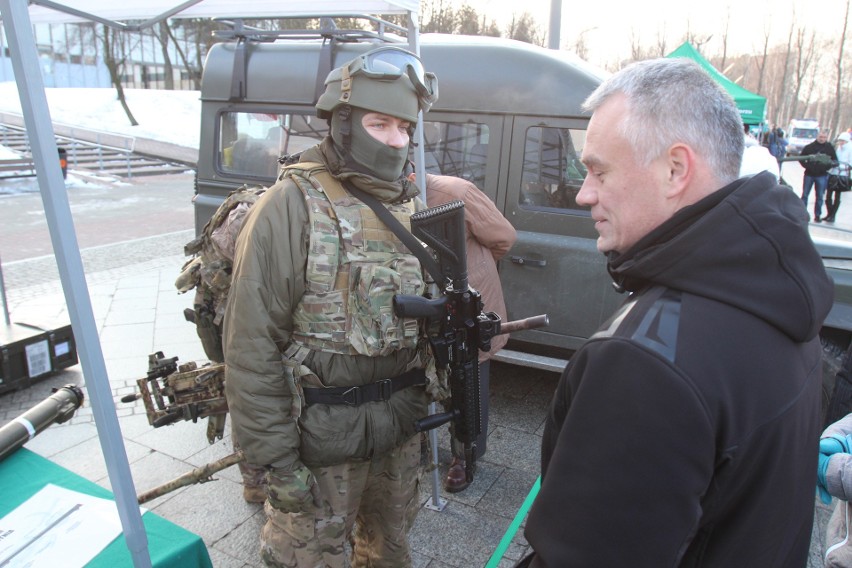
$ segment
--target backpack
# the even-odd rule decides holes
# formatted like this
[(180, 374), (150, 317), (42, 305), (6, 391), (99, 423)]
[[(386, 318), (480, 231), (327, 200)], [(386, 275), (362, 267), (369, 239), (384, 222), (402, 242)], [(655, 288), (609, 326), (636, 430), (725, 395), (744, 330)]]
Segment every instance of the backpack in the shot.
[(197, 237), (184, 246), (185, 255), (192, 257), (183, 266), (175, 284), (180, 294), (196, 289), (193, 307), (183, 310), (186, 320), (194, 323), (206, 355), (212, 362), (224, 363), (221, 325), (230, 286), (236, 239), (250, 208), (266, 190), (266, 187), (244, 185), (227, 196)]

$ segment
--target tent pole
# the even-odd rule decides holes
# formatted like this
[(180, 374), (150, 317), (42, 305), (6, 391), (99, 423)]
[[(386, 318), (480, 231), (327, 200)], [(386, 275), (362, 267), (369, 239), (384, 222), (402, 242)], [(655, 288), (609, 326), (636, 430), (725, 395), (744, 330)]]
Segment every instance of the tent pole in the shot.
[[(423, 112), (419, 111), (418, 116), (417, 127), (414, 132), (415, 146), (414, 153), (416, 176), (416, 182), (420, 190), (420, 197), (425, 207), (427, 203), (425, 157), (425, 140), (423, 124)], [(438, 438), (436, 429), (431, 429), (428, 434), (431, 450), (432, 474), (431, 478), (432, 496), (431, 500), (426, 506), (432, 510), (442, 511), (447, 501), (440, 497), (440, 473), (438, 461)], [(420, 56), (419, 22), (417, 13), (411, 10), (408, 14), (408, 27), (407, 34), (410, 52)], [(429, 405), (428, 409), (429, 415), (437, 413), (436, 402)]]
[(9, 327), (11, 324), (10, 313), (9, 311), (5, 285), (2, 269), (2, 261), (0, 261), (0, 300), (3, 304), (3, 309), (5, 324)]
[(77, 344), (98, 433), (126, 542), (135, 568), (151, 568), (146, 534), (137, 502), (135, 490), (107, 375), (104, 358), (99, 340), (66, 190), (60, 167), (55, 139), (26, 1), (22, 0), (0, 0), (0, 11), (10, 46), (10, 54), (28, 135), (31, 143), (38, 181), (63, 289)]

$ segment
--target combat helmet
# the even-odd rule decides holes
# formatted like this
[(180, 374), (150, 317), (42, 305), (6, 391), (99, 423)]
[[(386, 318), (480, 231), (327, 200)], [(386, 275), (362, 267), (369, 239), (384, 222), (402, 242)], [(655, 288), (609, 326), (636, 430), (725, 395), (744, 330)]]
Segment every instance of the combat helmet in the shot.
[(390, 115), (415, 123), (420, 109), (426, 113), (438, 97), (438, 87), (435, 75), (424, 70), (422, 63), (417, 56), (399, 47), (383, 46), (363, 54), (330, 72), (325, 82), (325, 90), (316, 103), (317, 115), (321, 118), (330, 118), (335, 108), (345, 105)]

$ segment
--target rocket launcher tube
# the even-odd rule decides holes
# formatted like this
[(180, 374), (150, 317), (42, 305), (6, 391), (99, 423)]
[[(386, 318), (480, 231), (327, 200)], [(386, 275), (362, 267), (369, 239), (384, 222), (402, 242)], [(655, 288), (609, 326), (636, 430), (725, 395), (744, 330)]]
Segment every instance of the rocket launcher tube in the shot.
[(62, 423), (71, 418), (84, 401), (84, 395), (81, 389), (75, 385), (70, 384), (54, 390), (50, 396), (32, 408), (0, 428), (0, 460), (4, 459), (18, 449), (35, 436), (54, 423)]

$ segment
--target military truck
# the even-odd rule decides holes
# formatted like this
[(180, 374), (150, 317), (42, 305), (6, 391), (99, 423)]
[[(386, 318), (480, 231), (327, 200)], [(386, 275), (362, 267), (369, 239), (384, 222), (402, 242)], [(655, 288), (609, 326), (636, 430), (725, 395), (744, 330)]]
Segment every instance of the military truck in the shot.
[[(597, 234), (589, 210), (574, 200), (587, 172), (580, 161), (589, 115), (581, 110), (581, 104), (606, 75), (570, 54), (501, 38), (425, 34), (420, 37), (420, 53), (426, 69), (438, 75), (440, 98), (423, 120), (424, 166), (428, 172), (465, 177), (486, 193), (516, 229), (519, 239), (499, 265), (510, 320), (548, 313), (550, 326), (513, 334), (509, 346), (498, 354), (497, 360), (560, 371), (568, 358), (608, 317), (625, 298), (613, 290), (603, 256), (596, 249)], [(388, 36), (362, 38), (326, 31), (323, 38), (277, 39), (265, 31), (255, 36), (244, 30), (230, 40), (214, 45), (207, 56), (201, 88), (202, 117), (195, 203), (196, 229), (200, 230), (227, 194), (244, 184), (271, 185), (276, 177), (279, 156), (297, 153), (318, 142), (327, 132), (327, 122), (316, 117), (314, 106), (328, 71), (383, 41), (401, 41)], [(835, 306), (828, 318), (823, 336), (830, 385), (850, 342), (852, 326), (852, 246), (850, 235), (821, 226), (813, 236), (837, 285)]]

